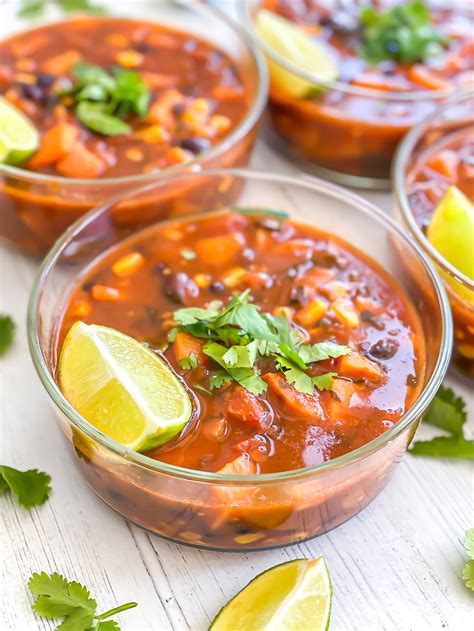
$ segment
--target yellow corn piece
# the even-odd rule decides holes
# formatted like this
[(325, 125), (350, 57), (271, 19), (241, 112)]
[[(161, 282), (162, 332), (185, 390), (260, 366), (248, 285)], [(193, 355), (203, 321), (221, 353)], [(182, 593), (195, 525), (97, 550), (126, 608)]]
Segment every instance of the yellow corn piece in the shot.
[(120, 52), (116, 55), (116, 59), (117, 63), (126, 68), (135, 68), (139, 66), (143, 62), (144, 56), (139, 52), (135, 50), (131, 49), (127, 49)]
[(36, 63), (33, 59), (24, 57), (26, 58), (24, 58), (18, 59), (15, 63), (15, 69), (20, 72), (24, 72), (29, 73), (34, 71), (36, 67)]
[(120, 300), (120, 291), (116, 288), (97, 284), (92, 287), (92, 296), (96, 301), (105, 302), (112, 302)]
[(72, 309), (72, 314), (79, 319), (87, 317), (91, 311), (91, 307), (90, 303), (85, 300), (81, 300), (74, 305)]
[(25, 72), (20, 72), (16, 74), (15, 74), (14, 78), (16, 82), (32, 85), (36, 84), (36, 76), (33, 75)]
[(125, 154), (128, 160), (132, 161), (133, 162), (138, 162), (136, 163), (143, 161), (144, 157), (144, 153), (141, 149), (136, 147), (132, 147), (127, 150)]
[(301, 309), (296, 313), (295, 320), (300, 324), (306, 328), (311, 326), (315, 324), (325, 313), (327, 309), (327, 304), (321, 299), (318, 298), (313, 300), (307, 305)]
[(156, 144), (166, 142), (170, 140), (170, 135), (167, 129), (163, 125), (155, 124), (137, 131), (135, 135), (142, 139), (142, 140), (148, 144)]
[(193, 279), (198, 288), (203, 289), (209, 287), (211, 280), (209, 276), (201, 273), (195, 275)]
[(466, 343), (456, 344), (456, 349), (460, 355), (461, 355), (466, 358), (471, 360), (474, 359), (474, 345)]
[(246, 273), (244, 269), (240, 267), (236, 267), (227, 271), (222, 277), (222, 281), (225, 286), (229, 288), (233, 288), (237, 286), (242, 280)]
[(144, 257), (140, 253), (136, 252), (132, 252), (116, 261), (112, 266), (113, 272), (118, 276), (127, 276), (132, 274), (138, 270), (144, 263)]
[(219, 115), (215, 115), (210, 118), (210, 125), (216, 129), (217, 133), (223, 133), (227, 131), (231, 126), (231, 120), (227, 116)]
[(357, 313), (351, 301), (343, 299), (338, 299), (331, 303), (331, 307), (337, 319), (347, 327), (354, 328), (358, 326), (360, 321)]
[(347, 296), (348, 291), (347, 287), (343, 282), (335, 280), (329, 282), (324, 285), (324, 290), (327, 294), (330, 300), (336, 300), (339, 298), (343, 298)]

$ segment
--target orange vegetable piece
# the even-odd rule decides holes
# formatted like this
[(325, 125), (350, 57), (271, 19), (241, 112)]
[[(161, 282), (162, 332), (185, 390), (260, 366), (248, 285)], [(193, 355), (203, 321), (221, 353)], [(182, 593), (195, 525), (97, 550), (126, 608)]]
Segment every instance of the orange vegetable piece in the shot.
[(427, 166), (431, 169), (436, 171), (444, 175), (453, 183), (457, 183), (458, 175), (458, 169), (460, 160), (457, 154), (451, 150), (442, 150), (427, 161)]
[(272, 419), (268, 409), (262, 401), (241, 386), (235, 386), (226, 401), (226, 412), (231, 416), (241, 422), (251, 426), (259, 430), (262, 430), (268, 427)]
[(143, 71), (140, 73), (143, 80), (151, 90), (155, 90), (167, 88), (171, 88), (177, 84), (178, 80), (175, 75), (157, 73), (153, 72)]
[(202, 263), (215, 267), (220, 267), (230, 263), (234, 260), (236, 256), (243, 248), (245, 243), (245, 239), (241, 233), (234, 233), (219, 236), (203, 238), (197, 241), (194, 248), (198, 257)]
[(422, 64), (415, 64), (410, 66), (407, 72), (407, 77), (413, 82), (421, 86), (430, 90), (449, 90), (452, 86), (450, 82), (437, 74)]
[(68, 154), (76, 142), (79, 135), (79, 129), (69, 123), (61, 122), (52, 127), (42, 135), (39, 149), (29, 162), (29, 166), (35, 168), (54, 164), (60, 160)]
[(62, 160), (58, 162), (56, 168), (59, 173), (66, 177), (77, 178), (94, 179), (100, 177), (105, 170), (106, 164), (96, 155), (90, 151), (82, 144), (76, 143)]
[(281, 373), (267, 373), (261, 377), (269, 385), (270, 396), (276, 399), (275, 403), (284, 413), (298, 418), (309, 419), (316, 421), (323, 421), (327, 418), (321, 405), (319, 393), (309, 394), (298, 392), (286, 379)]
[(339, 359), (339, 367), (338, 371), (341, 375), (357, 379), (366, 379), (372, 381), (380, 381), (382, 378), (382, 370), (376, 363), (370, 360), (360, 353), (353, 352), (343, 356)]
[(168, 128), (173, 128), (176, 122), (176, 118), (172, 111), (174, 106), (182, 102), (184, 97), (178, 90), (170, 89), (163, 93), (151, 105), (146, 119), (148, 122), (157, 123), (164, 125)]
[(116, 288), (98, 284), (97, 284), (92, 287), (92, 296), (96, 301), (103, 302), (114, 302), (120, 300), (120, 291)]
[(199, 364), (202, 365), (207, 363), (207, 358), (202, 349), (203, 343), (198, 339), (184, 332), (178, 332), (174, 342), (174, 349), (176, 360), (179, 361), (183, 359), (188, 358), (191, 353), (194, 353)]
[(41, 69), (45, 72), (56, 76), (59, 75), (64, 75), (68, 74), (74, 64), (81, 59), (81, 54), (76, 50), (70, 50), (48, 59), (42, 64)]
[(229, 475), (253, 475), (257, 472), (255, 463), (249, 459), (248, 454), (241, 454), (240, 456), (223, 466), (218, 472), (219, 473)]

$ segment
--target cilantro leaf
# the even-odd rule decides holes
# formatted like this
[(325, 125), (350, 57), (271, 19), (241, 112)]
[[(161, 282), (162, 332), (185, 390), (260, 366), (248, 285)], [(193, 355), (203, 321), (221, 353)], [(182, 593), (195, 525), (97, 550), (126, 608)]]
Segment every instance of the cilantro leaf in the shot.
[(211, 390), (220, 388), (221, 386), (227, 385), (233, 381), (232, 377), (230, 375), (223, 372), (214, 372), (210, 377), (209, 382), (209, 386)]
[(318, 376), (313, 377), (312, 380), (314, 384), (318, 389), (322, 391), (331, 389), (333, 384), (334, 378), (338, 374), (334, 372), (329, 372)]
[(362, 28), (362, 44), (359, 49), (360, 54), (369, 64), (376, 64), (382, 61), (393, 59), (402, 63), (410, 63), (422, 61), (428, 56), (438, 54), (447, 43), (447, 39), (439, 29), (432, 25), (429, 12), (423, 0), (411, 0), (405, 3), (393, 6), (385, 10), (380, 10), (373, 6), (366, 6), (361, 9), (360, 16), (360, 21)]
[(465, 408), (465, 403), (461, 397), (457, 396), (451, 388), (441, 386), (438, 390), (436, 395), (425, 413), (423, 418), (424, 422), (428, 423), (456, 436), (462, 436), (462, 428), (467, 418), (467, 414)]
[(221, 303), (214, 302), (209, 305), (209, 308), (184, 308), (176, 310), (173, 315), (174, 320), (178, 325), (186, 326), (200, 322), (213, 322), (219, 315), (218, 306)]
[(470, 559), (474, 559), (474, 528), (469, 528), (466, 532), (464, 539), (464, 547), (468, 554)]
[(48, 498), (51, 488), (49, 484), (51, 480), (50, 476), (46, 473), (41, 471), (35, 470), (20, 471), (11, 467), (5, 466), (0, 466), (0, 494), (9, 489), (16, 498), (21, 506), (28, 510), (36, 506), (42, 505)]
[(314, 394), (314, 384), (312, 378), (297, 366), (296, 366), (285, 357), (281, 356), (276, 357), (277, 366), (283, 373), (287, 381), (294, 386), (297, 391), (307, 394)]
[(97, 133), (109, 136), (115, 136), (128, 134), (132, 131), (132, 127), (117, 117), (107, 113), (102, 103), (92, 103), (89, 101), (81, 101), (76, 108), (76, 115), (79, 121), (87, 128)]
[(197, 255), (196, 254), (192, 249), (188, 248), (182, 248), (180, 251), (180, 255), (186, 260), (191, 260), (195, 259)]
[(182, 359), (178, 361), (178, 364), (181, 369), (188, 370), (192, 370), (198, 367), (198, 361), (196, 356), (194, 352), (191, 352), (188, 357)]
[[(104, 8), (92, 3), (91, 0), (54, 0), (55, 4), (59, 6), (64, 12), (73, 12), (78, 11), (92, 13), (104, 13)], [(17, 14), (20, 17), (26, 19), (35, 19), (40, 18), (48, 4), (48, 0), (22, 0), (22, 4)]]
[(474, 459), (474, 441), (465, 439), (464, 437), (452, 436), (440, 436), (428, 441), (418, 441), (414, 443), (409, 451), (412, 455), (421, 456), (469, 459)]
[(326, 360), (330, 358), (337, 358), (347, 354), (351, 351), (350, 347), (329, 342), (322, 342), (312, 345), (305, 345), (300, 348), (300, 356), (305, 363), (311, 363)]
[(257, 395), (263, 392), (267, 389), (267, 385), (251, 367), (232, 367), (227, 364), (223, 356), (227, 353), (227, 348), (216, 342), (208, 342), (203, 348), (203, 352), (227, 371), (229, 375), (243, 387), (253, 394)]
[(28, 585), (33, 595), (37, 596), (32, 605), (33, 610), (39, 615), (49, 619), (63, 618), (62, 622), (56, 627), (57, 631), (115, 631), (120, 629), (115, 621), (104, 622), (104, 619), (138, 605), (134, 601), (114, 608), (100, 615), (96, 615), (97, 603), (90, 595), (89, 591), (86, 587), (75, 581), (68, 581), (62, 575), (55, 573), (49, 575), (44, 572), (33, 574), (30, 578)]
[(258, 353), (258, 342), (255, 340), (246, 345), (235, 345), (230, 347), (223, 356), (223, 359), (227, 367), (232, 368), (252, 368), (256, 361)]
[(474, 559), (469, 559), (464, 566), (463, 571), (462, 577), (467, 587), (474, 591)]
[(15, 326), (13, 321), (11, 317), (4, 314), (0, 314), (0, 356), (4, 355), (10, 347), (13, 342), (14, 332)]

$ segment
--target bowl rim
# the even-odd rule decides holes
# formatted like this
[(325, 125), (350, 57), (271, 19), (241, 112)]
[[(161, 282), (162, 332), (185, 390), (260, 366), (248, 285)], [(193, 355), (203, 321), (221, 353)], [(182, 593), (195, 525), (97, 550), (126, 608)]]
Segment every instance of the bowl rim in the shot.
[(237, 8), (245, 28), (254, 42), (255, 46), (261, 48), (265, 54), (284, 69), (309, 82), (326, 90), (330, 89), (355, 96), (378, 99), (382, 101), (415, 102), (421, 99), (427, 101), (439, 101), (466, 94), (473, 89), (469, 85), (465, 87), (455, 86), (448, 90), (418, 90), (402, 91), (390, 90), (384, 91), (363, 87), (353, 86), (347, 83), (336, 80), (327, 80), (320, 77), (316, 74), (302, 69), (282, 56), (260, 39), (256, 32), (251, 14), (251, 0), (247, 2), (237, 3)]
[[(293, 176), (246, 169), (211, 169), (198, 173), (181, 173), (167, 179), (159, 178), (154, 185), (138, 188), (116, 196), (82, 217), (68, 228), (52, 247), (42, 263), (29, 298), (27, 318), (27, 332), (30, 354), (37, 373), (53, 404), (69, 421), (89, 438), (125, 461), (154, 472), (204, 483), (225, 484), (236, 484), (240, 486), (258, 486), (308, 477), (340, 468), (367, 457), (394, 439), (406, 428), (419, 418), (425, 410), (441, 384), (449, 365), (452, 348), (453, 325), (451, 312), (445, 289), (430, 260), (423, 251), (389, 215), (359, 196), (341, 187), (310, 176), (302, 175)], [(231, 475), (199, 471), (165, 463), (131, 450), (103, 434), (82, 417), (69, 403), (63, 395), (47, 366), (40, 344), (37, 325), (38, 319), (38, 305), (42, 292), (43, 283), (59, 257), (72, 238), (113, 205), (129, 197), (144, 194), (155, 186), (166, 185), (172, 181), (197, 177), (238, 177), (248, 180), (261, 181), (295, 186), (312, 191), (353, 206), (373, 219), (382, 223), (391, 233), (395, 233), (416, 255), (421, 262), (433, 286), (440, 310), (441, 326), (440, 351), (431, 376), (414, 403), (398, 422), (381, 435), (356, 450), (314, 466), (281, 472), (253, 475)]]
[[(392, 181), (397, 204), (414, 240), (420, 245), (440, 269), (468, 289), (474, 292), (474, 281), (458, 270), (434, 248), (416, 221), (410, 206), (406, 184), (406, 177), (405, 173), (407, 165), (411, 162), (412, 154), (417, 144), (424, 135), (433, 126), (433, 122), (442, 118), (451, 108), (470, 101), (474, 104), (474, 90), (468, 94), (452, 100), (440, 107), (433, 113), (425, 118), (409, 131), (397, 148), (392, 165)], [(471, 119), (469, 126), (473, 125)], [(443, 135), (449, 136), (449, 132)]]
[[(245, 29), (219, 9), (209, 4), (201, 2), (192, 2), (192, 9), (203, 12), (207, 12), (223, 22), (236, 34), (248, 51), (254, 66), (256, 78), (256, 88), (251, 95), (251, 102), (249, 108), (237, 126), (217, 143), (194, 157), (187, 162), (169, 167), (159, 172), (120, 176), (109, 178), (74, 178), (57, 175), (44, 174), (14, 166), (0, 163), (0, 176), (7, 176), (37, 184), (48, 184), (77, 187), (84, 186), (99, 188), (103, 186), (131, 184), (129, 186), (137, 186), (152, 182), (158, 178), (179, 172), (184, 169), (199, 170), (205, 165), (207, 161), (225, 153), (247, 135), (257, 125), (266, 105), (269, 81), (267, 66), (263, 55)], [(49, 22), (54, 25), (69, 21), (90, 19), (91, 16), (83, 15)], [(132, 21), (138, 21), (138, 17), (105, 16), (104, 19), (93, 15), (93, 19), (102, 19), (106, 20), (125, 19)], [(25, 33), (40, 28), (45, 25), (39, 25), (18, 32)], [(161, 24), (160, 20), (155, 20), (156, 24)], [(208, 41), (204, 34), (202, 38)]]

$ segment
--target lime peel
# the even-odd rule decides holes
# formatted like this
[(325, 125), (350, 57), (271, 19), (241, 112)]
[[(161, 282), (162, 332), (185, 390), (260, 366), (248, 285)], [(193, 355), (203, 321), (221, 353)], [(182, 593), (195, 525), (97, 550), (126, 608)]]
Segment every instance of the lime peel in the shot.
[(15, 165), (20, 163), (27, 159), (30, 155), (36, 151), (39, 146), (39, 133), (31, 121), (16, 107), (4, 98), (0, 96), (0, 163)]

